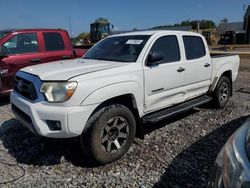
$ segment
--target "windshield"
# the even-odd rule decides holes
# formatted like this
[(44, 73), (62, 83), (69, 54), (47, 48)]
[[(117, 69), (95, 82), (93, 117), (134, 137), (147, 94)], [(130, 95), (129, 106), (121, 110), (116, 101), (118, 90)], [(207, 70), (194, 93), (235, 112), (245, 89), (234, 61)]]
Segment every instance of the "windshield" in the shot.
[(10, 33), (11, 32), (1, 31), (0, 32), (0, 40), (4, 37)]
[(128, 62), (136, 62), (137, 59), (147, 41), (150, 37), (150, 35), (133, 35), (129, 36), (120, 36), (107, 38), (102, 41), (89, 50), (83, 58), (84, 59), (90, 59), (105, 60), (109, 61)]
[(109, 33), (109, 25), (100, 25), (99, 30), (99, 32), (104, 33)]

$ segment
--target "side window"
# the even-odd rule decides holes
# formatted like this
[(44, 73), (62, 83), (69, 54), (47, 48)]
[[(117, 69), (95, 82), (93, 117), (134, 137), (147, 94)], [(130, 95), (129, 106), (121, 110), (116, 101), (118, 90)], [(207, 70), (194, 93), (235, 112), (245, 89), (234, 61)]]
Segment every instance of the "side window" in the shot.
[(185, 48), (186, 56), (187, 60), (197, 59), (202, 57), (206, 55), (205, 47), (203, 41), (201, 37), (193, 36), (183, 36), (183, 39)]
[(28, 33), (24, 34), (18, 34), (13, 37), (3, 44), (2, 49), (5, 54), (9, 55), (14, 54), (18, 54), (31, 53), (38, 52), (38, 44), (37, 35), (34, 33)]
[(178, 42), (177, 37), (173, 35), (168, 35), (170, 36), (165, 36), (161, 37), (155, 41), (155, 42), (152, 47), (151, 52), (157, 52), (161, 53), (164, 57), (159, 63), (165, 63), (176, 62), (180, 60), (180, 51)]
[(62, 37), (60, 33), (57, 33), (50, 32), (46, 33), (43, 33), (43, 36), (44, 38), (46, 51), (53, 51), (64, 50), (65, 48), (64, 42)]

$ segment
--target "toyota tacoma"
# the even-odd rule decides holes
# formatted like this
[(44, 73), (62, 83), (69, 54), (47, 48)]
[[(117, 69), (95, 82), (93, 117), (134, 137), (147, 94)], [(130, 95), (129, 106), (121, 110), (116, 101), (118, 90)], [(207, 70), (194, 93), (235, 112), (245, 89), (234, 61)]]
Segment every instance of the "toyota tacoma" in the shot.
[(203, 36), (197, 33), (178, 31), (140, 31), (110, 36), (93, 46), (81, 59), (57, 61), (49, 64), (44, 64), (23, 68), (16, 74), (14, 90), (11, 94), (11, 104), (13, 112), (20, 121), (34, 133), (41, 136), (56, 138), (79, 137), (82, 148), (86, 155), (99, 163), (109, 163), (122, 157), (129, 149), (135, 137), (143, 137), (143, 124), (156, 122), (211, 101), (216, 107), (223, 108), (226, 104), (233, 92), (233, 82), (237, 79), (239, 64), (239, 55), (210, 55), (207, 44)]

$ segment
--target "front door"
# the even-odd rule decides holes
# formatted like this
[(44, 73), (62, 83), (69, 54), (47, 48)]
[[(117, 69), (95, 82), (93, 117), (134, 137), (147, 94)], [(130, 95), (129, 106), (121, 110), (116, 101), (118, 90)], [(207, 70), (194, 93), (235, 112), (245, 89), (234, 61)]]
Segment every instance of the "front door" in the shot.
[(2, 85), (0, 89), (0, 93), (4, 94), (9, 92), (13, 89), (14, 77), (17, 71), (22, 68), (40, 63), (42, 60), (42, 56), (39, 52), (38, 42), (37, 35), (36, 33), (20, 33), (22, 34), (17, 34), (12, 37), (8, 40), (2, 45), (2, 52), (6, 53), (6, 57), (0, 59), (1, 70), (0, 74)]
[(183, 102), (185, 93), (183, 90), (185, 70), (185, 62), (182, 62), (181, 57), (180, 48), (179, 46), (180, 40), (178, 35), (169, 35), (165, 36), (160, 36), (154, 43), (149, 53), (149, 54), (156, 53), (163, 55), (163, 59), (151, 66), (145, 66), (144, 70), (145, 80), (145, 103), (146, 113), (155, 110), (167, 107), (178, 103)]

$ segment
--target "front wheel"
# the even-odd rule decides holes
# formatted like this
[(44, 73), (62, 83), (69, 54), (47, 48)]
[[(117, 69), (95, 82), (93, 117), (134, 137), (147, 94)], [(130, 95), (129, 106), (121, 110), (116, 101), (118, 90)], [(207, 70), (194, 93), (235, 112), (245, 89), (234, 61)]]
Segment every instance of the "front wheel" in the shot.
[(228, 101), (231, 93), (232, 88), (231, 83), (228, 77), (224, 76), (222, 76), (219, 80), (217, 84), (216, 88), (214, 92), (214, 102), (216, 107), (220, 108), (224, 108)]
[(132, 113), (128, 108), (124, 106), (119, 104), (115, 104), (103, 108), (96, 112), (88, 121), (86, 126), (89, 128), (86, 131), (81, 137), (81, 143), (83, 150), (87, 156), (99, 163), (105, 164), (116, 160), (122, 157), (129, 149), (135, 137), (136, 127), (136, 122), (134, 117)]

